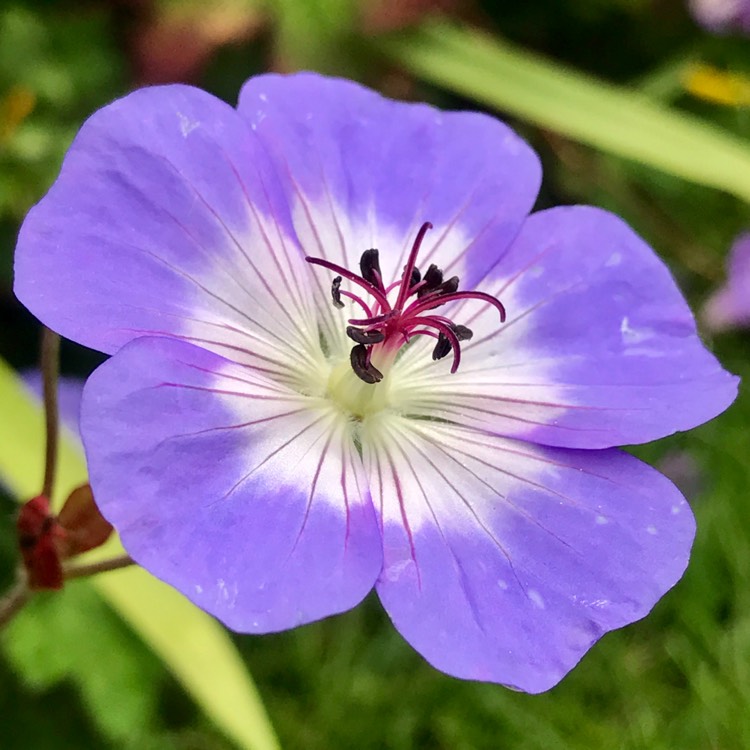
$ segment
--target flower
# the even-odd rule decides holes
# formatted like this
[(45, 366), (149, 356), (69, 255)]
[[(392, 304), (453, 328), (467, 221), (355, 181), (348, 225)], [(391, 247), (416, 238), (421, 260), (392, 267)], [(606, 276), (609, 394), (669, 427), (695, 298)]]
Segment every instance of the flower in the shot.
[(736, 239), (730, 251), (727, 267), (727, 278), (725, 284), (709, 297), (701, 313), (701, 318), (708, 329), (715, 333), (734, 328), (750, 326), (750, 233), (743, 233)]
[(750, 2), (746, 0), (689, 0), (688, 4), (693, 17), (703, 26), (713, 32), (724, 32), (734, 29), (741, 32), (750, 33)]
[(355, 83), (304, 74), (259, 76), (246, 82), (236, 110), (197, 89), (177, 85), (137, 91), (95, 113), (79, 133), (50, 192), (30, 213), (18, 236), (15, 293), (41, 320), (69, 338), (113, 355), (90, 377), (84, 392), (81, 428), (96, 499), (135, 560), (238, 632), (280, 631), (352, 608), (374, 587), (396, 628), (431, 664), (453, 675), (539, 692), (554, 686), (603, 633), (643, 617), (684, 572), (694, 532), (693, 515), (675, 487), (653, 469), (612, 446), (648, 441), (707, 421), (727, 407), (736, 395), (737, 381), (703, 348), (687, 305), (654, 252), (616, 216), (580, 205), (530, 213), (541, 180), (534, 152), (506, 126), (485, 115), (389, 101)]

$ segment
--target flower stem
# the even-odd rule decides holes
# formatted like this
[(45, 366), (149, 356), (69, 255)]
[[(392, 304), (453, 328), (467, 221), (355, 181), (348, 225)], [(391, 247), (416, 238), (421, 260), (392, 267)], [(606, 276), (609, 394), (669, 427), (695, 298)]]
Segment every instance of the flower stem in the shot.
[(86, 577), (100, 573), (115, 570), (135, 564), (133, 559), (127, 553), (120, 556), (103, 560), (88, 564), (68, 566), (64, 567), (64, 577), (66, 580), (75, 578)]
[(54, 484), (57, 460), (58, 429), (58, 384), (60, 337), (54, 332), (45, 326), (42, 333), (41, 356), (41, 365), (43, 381), (43, 392), (45, 412), (45, 466), (42, 493), (46, 498), (51, 498)]
[(26, 582), (25, 578), (21, 578), (0, 601), (0, 628), (7, 624), (23, 607), (30, 597), (31, 593)]

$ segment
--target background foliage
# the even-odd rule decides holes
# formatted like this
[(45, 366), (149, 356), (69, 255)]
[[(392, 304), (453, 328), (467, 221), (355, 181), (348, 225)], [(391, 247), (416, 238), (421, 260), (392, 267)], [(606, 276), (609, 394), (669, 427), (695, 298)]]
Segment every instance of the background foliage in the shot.
[[(263, 70), (308, 68), (355, 77), (395, 97), (424, 99), (449, 108), (489, 109), (510, 121), (540, 153), (546, 168), (540, 206), (587, 201), (621, 213), (660, 252), (696, 309), (722, 280), (724, 258), (735, 234), (750, 225), (750, 42), (743, 37), (712, 36), (692, 22), (682, 0), (520, 0), (275, 0), (55, 2), (9, 0), (0, 7), (0, 356), (20, 371), (36, 364), (38, 327), (11, 295), (12, 254), (18, 222), (53, 180), (69, 141), (87, 114), (136, 85), (181, 80), (197, 83), (233, 103), (243, 79)], [(243, 665), (252, 673), (283, 748), (502, 749), (595, 748), (750, 748), (750, 429), (750, 396), (743, 385), (737, 404), (716, 422), (635, 452), (669, 472), (690, 498), (698, 519), (698, 536), (688, 574), (645, 621), (607, 636), (560, 686), (542, 696), (525, 696), (494, 686), (459, 682), (432, 670), (398, 637), (374, 598), (353, 612), (287, 633), (261, 637), (233, 637)], [(126, 622), (88, 583), (74, 583), (63, 595), (39, 596), (0, 639), (0, 746), (8, 750), (35, 748), (192, 749), (235, 748), (227, 729), (161, 660), (138, 628)], [(16, 499), (7, 492), (0, 501), (0, 587), (10, 585), (16, 561), (13, 520)], [(750, 335), (738, 332), (707, 339), (727, 368), (750, 378)], [(63, 370), (84, 377), (100, 357), (65, 343)], [(0, 398), (0, 455), (20, 433), (6, 394)], [(257, 739), (256, 747), (272, 747), (272, 740)], [(220, 697), (225, 685), (210, 684)]]

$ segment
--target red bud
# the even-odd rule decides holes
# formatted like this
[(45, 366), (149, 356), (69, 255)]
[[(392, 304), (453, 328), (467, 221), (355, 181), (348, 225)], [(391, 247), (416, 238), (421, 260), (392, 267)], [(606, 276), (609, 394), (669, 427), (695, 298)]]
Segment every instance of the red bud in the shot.
[(49, 499), (42, 494), (30, 500), (22, 506), (17, 519), (18, 542), (30, 589), (61, 589), (63, 584), (63, 572), (58, 544), (63, 540), (65, 533), (58, 523), (56, 518), (50, 511)]

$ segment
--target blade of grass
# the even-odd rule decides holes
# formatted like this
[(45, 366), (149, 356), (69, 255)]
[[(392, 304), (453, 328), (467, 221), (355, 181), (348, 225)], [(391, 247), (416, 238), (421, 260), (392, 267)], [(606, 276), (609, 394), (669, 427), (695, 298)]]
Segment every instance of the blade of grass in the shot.
[(727, 191), (744, 200), (750, 201), (750, 144), (698, 118), (652, 101), (642, 93), (599, 80), (474, 29), (439, 22), (426, 25), (412, 32), (378, 40), (380, 50), (419, 78), (600, 150), (631, 159), (699, 184)]

